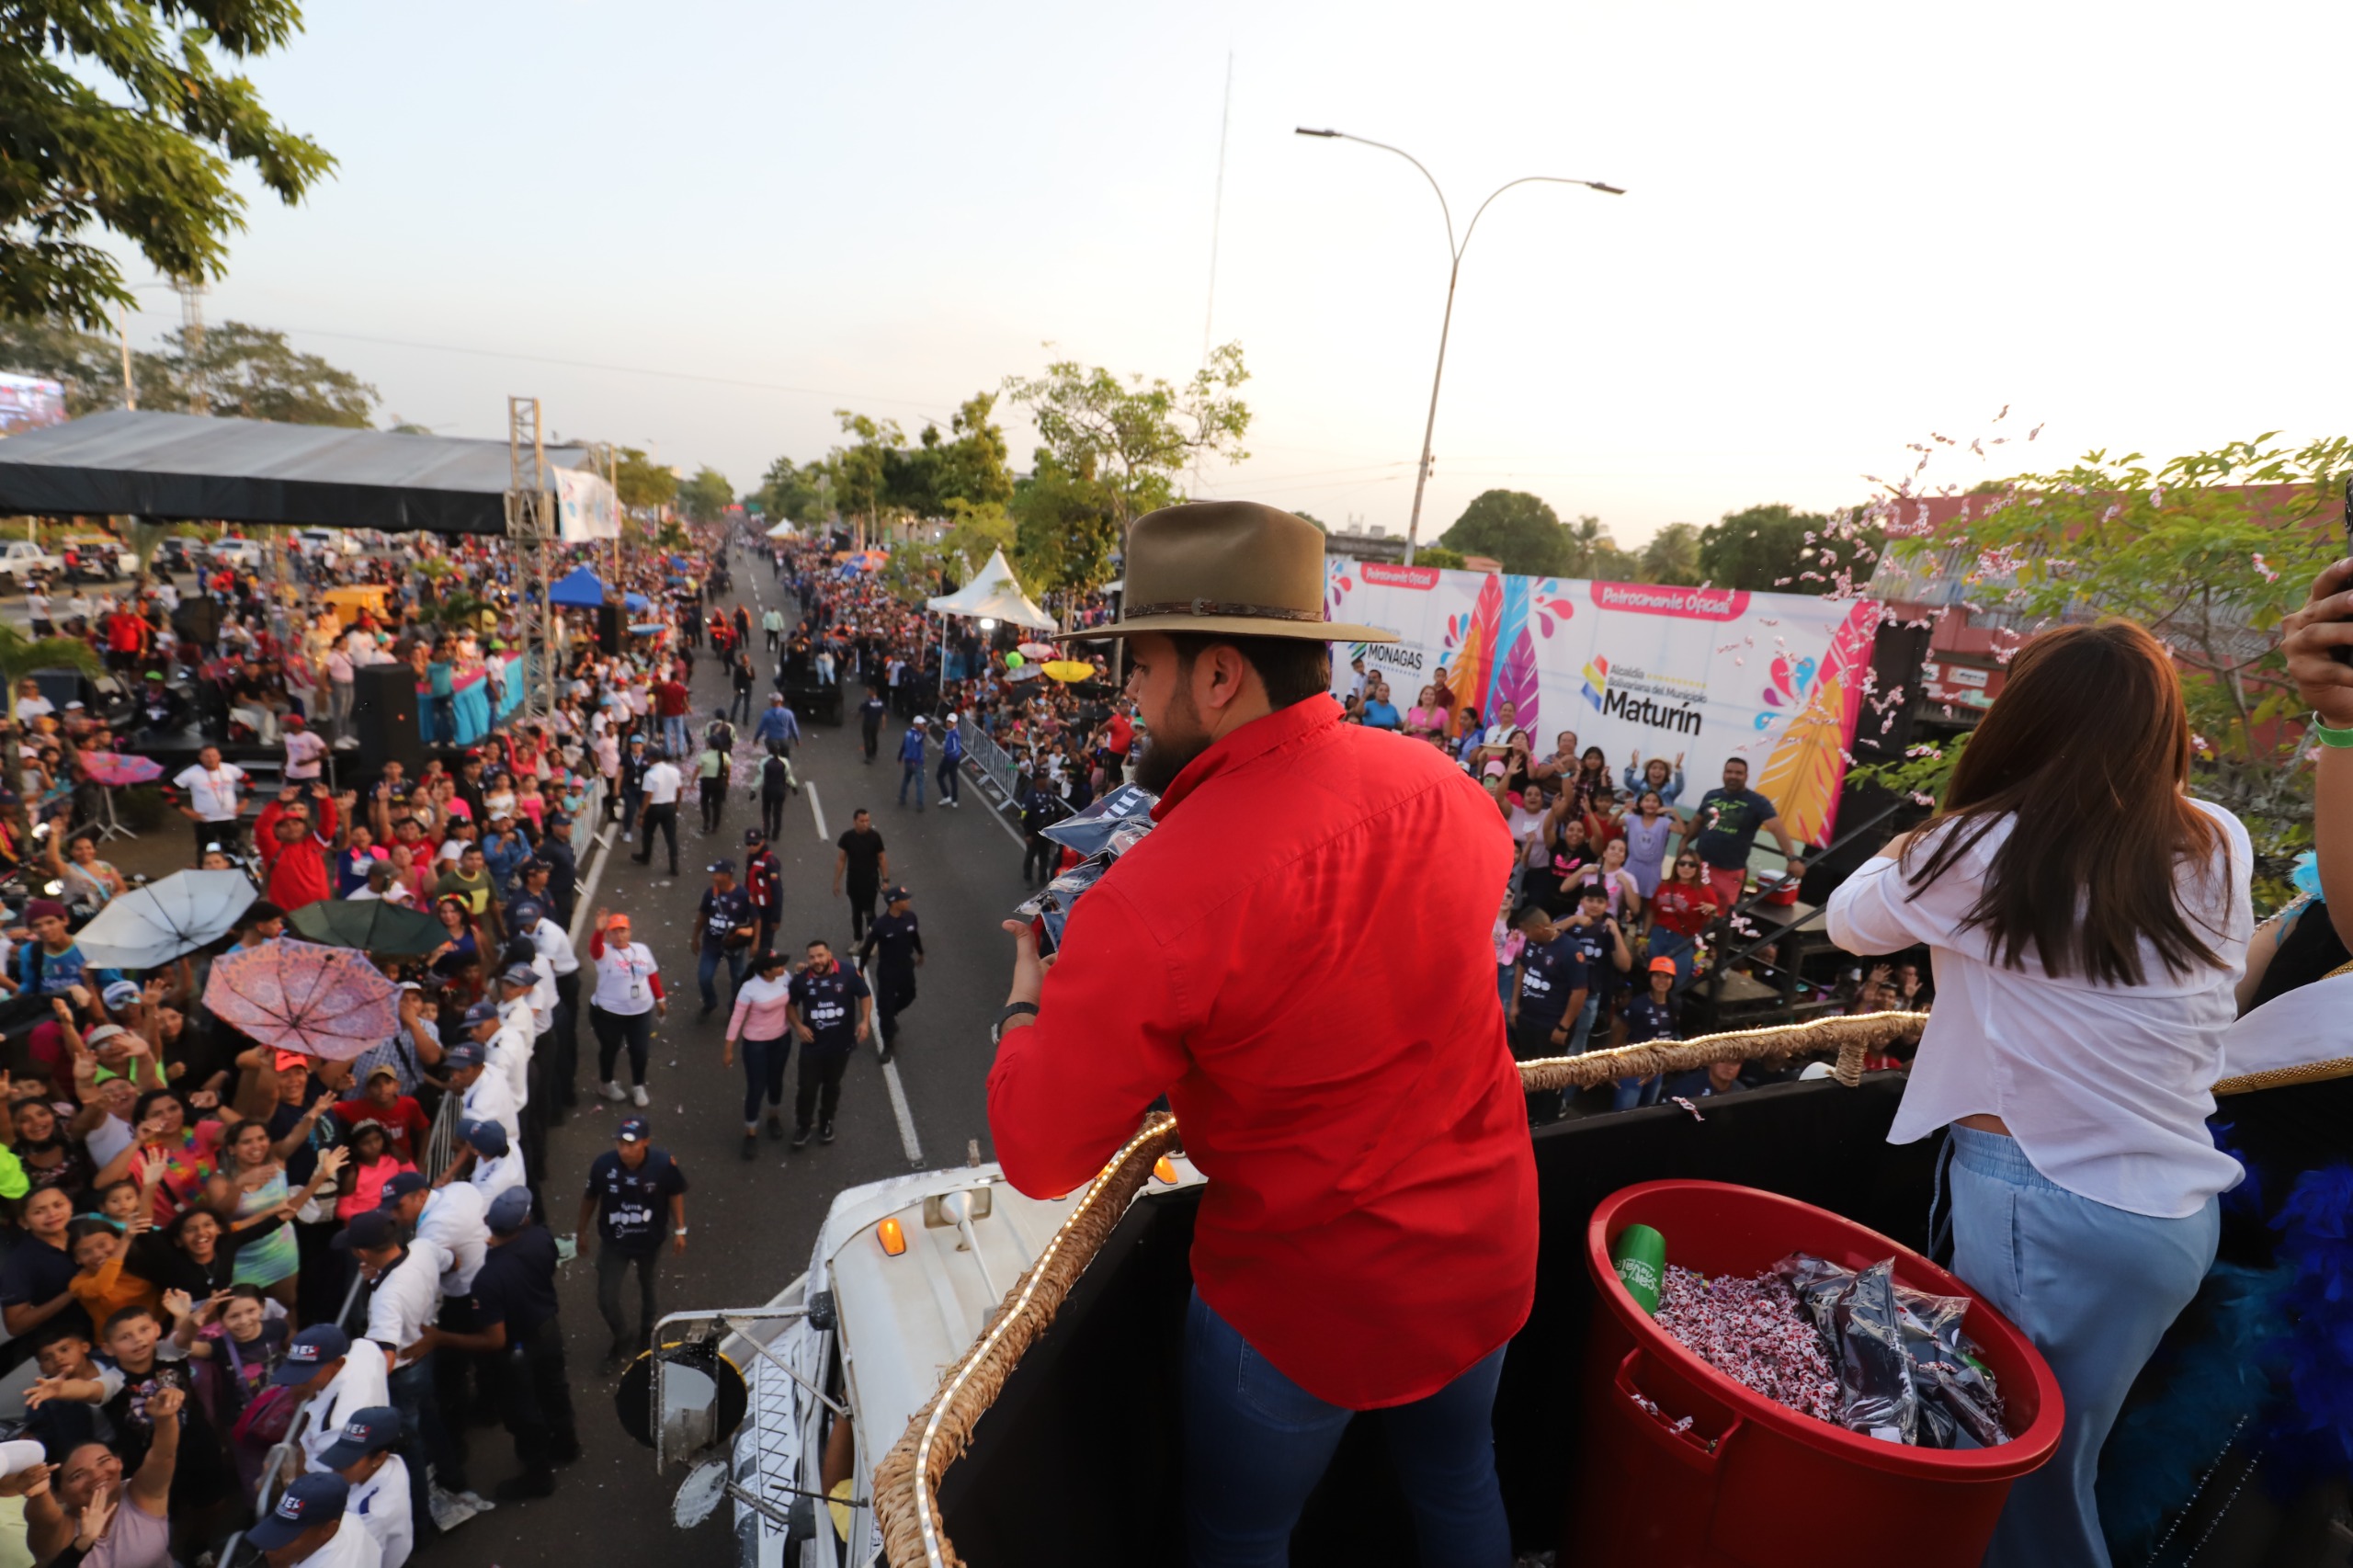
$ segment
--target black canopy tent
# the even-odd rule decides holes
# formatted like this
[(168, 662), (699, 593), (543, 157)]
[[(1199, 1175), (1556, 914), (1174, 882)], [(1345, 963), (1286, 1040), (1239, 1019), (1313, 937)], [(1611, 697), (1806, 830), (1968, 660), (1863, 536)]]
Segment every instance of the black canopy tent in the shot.
[[(197, 520), (464, 535), (504, 535), (507, 530), (506, 498), (512, 478), (506, 442), (146, 411), (115, 410), (0, 440), (0, 515), (80, 516), (130, 515), (152, 521)], [(585, 448), (552, 447), (544, 449), (545, 469), (594, 469)], [(540, 488), (552, 488), (552, 475), (542, 471)]]

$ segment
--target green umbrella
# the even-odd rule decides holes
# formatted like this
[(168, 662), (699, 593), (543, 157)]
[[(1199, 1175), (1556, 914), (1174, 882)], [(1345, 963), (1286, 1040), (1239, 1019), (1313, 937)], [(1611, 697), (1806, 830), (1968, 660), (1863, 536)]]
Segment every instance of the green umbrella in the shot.
[(413, 956), (429, 953), (449, 938), (447, 931), (437, 918), (381, 899), (352, 901), (318, 901), (292, 911), (287, 920), (297, 934), (314, 942), (389, 956)]

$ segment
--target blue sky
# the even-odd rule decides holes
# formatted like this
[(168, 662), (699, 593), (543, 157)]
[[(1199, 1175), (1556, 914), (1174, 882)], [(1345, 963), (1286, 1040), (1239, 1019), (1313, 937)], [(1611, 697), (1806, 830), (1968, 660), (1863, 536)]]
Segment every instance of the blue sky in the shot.
[[(252, 71), (274, 110), (339, 156), (338, 175), (297, 210), (256, 200), (209, 313), (273, 326), (376, 383), (392, 413), (452, 434), (501, 435), (507, 392), (539, 394), (555, 431), (637, 444), (751, 485), (772, 457), (822, 453), (842, 404), (917, 425), (1055, 354), (1179, 380), (1201, 355), (1222, 93), (1230, 51), (1234, 77), (1213, 329), (1248, 352), (1254, 457), (1208, 490), (1404, 528), (1447, 272), (1438, 205), (1411, 166), (1379, 151), (1292, 136), (1295, 124), (1331, 125), (1412, 150), (1444, 183), (1460, 222), (1493, 187), (1526, 173), (1607, 178), (1629, 196), (1523, 187), (1490, 210), (1463, 264), (1423, 536), (1435, 537), (1478, 490), (1506, 484), (1601, 518), (1625, 541), (1759, 501), (1851, 502), (1925, 437), (2045, 428), (2025, 459), (2050, 464), (2092, 447), (2169, 454), (2276, 428), (2303, 436), (2348, 426), (2341, 333), (2343, 107), (2329, 67), (2353, 46), (2353, 11), (2337, 5), (1645, 6), (1292, 4), (949, 6), (409, 2), (312, 6), (307, 35)], [(134, 342), (176, 324), (173, 296), (148, 289)], [(1033, 439), (1011, 410), (1017, 460)]]

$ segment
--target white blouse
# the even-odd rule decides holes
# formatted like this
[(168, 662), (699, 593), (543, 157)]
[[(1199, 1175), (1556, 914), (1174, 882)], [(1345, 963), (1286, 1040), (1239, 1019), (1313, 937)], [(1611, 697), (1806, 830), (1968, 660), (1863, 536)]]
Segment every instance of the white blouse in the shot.
[[(2234, 991), (2252, 933), (2250, 838), (2230, 812), (2196, 801), (2220, 830), (2222, 859), (2203, 880), (2187, 867), (2179, 880), (2181, 906), (2221, 962), (2172, 975), (2143, 942), (2143, 984), (2124, 988), (2043, 971), (2029, 943), (2015, 970), (1991, 960), (1984, 933), (1959, 929), (2010, 825), (1999, 823), (1917, 898), (1894, 859), (1872, 858), (1833, 894), (1825, 914), (1830, 936), (1843, 949), (1859, 955), (1885, 954), (1922, 942), (1933, 949), (1938, 996), (1888, 1141), (1909, 1143), (1972, 1113), (2000, 1116), (2036, 1170), (2068, 1191), (2133, 1213), (2185, 1218), (2244, 1177), (2237, 1162), (2215, 1149), (2205, 1121), (2216, 1108), (2210, 1087), (2222, 1074), (2222, 1038), (2236, 1015)], [(1911, 864), (1920, 867), (1933, 848), (1932, 835), (1915, 842)]]

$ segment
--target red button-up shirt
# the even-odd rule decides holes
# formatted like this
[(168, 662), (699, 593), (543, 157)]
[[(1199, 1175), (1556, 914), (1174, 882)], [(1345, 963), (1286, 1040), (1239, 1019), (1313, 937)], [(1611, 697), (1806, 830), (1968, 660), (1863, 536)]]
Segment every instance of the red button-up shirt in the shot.
[(1155, 809), (1157, 826), (1074, 906), (1035, 1023), (1006, 1033), (988, 1083), (991, 1131), (1006, 1179), (1030, 1195), (1065, 1193), (1092, 1178), (1160, 1093), (1170, 1096), (1189, 1156), (1208, 1178), (1191, 1248), (1194, 1282), (1205, 1301), (1277, 1368), (1319, 1398), (1356, 1410), (1394, 1405), (1429, 1395), (1503, 1343), (1523, 1324), (1533, 1299), (1539, 1216), (1524, 1099), (1506, 1042), (1489, 937), (1514, 851), (1492, 801), (1432, 746), (1340, 723), (1336, 705), (1319, 697), (1245, 725), (1214, 744), (1182, 772)]

